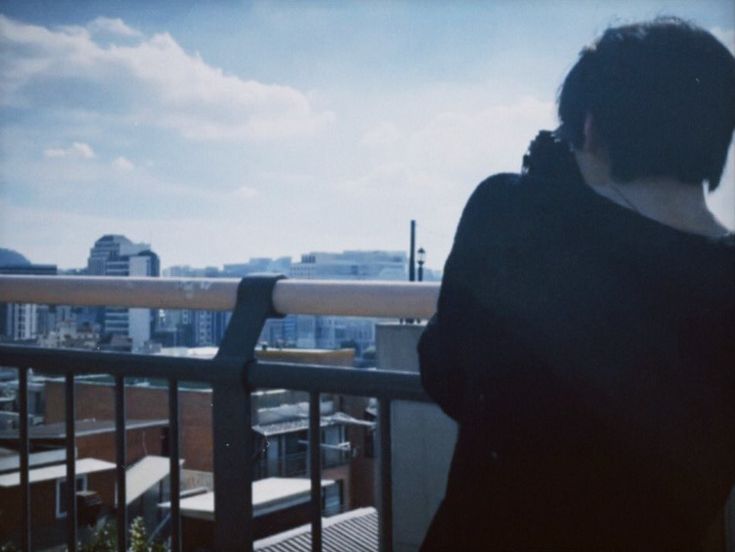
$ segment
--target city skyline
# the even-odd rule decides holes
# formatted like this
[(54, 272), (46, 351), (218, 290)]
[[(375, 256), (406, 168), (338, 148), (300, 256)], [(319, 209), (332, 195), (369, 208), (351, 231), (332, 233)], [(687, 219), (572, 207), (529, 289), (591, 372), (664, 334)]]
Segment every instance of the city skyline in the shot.
[[(305, 257), (323, 256), (336, 257), (353, 254), (360, 255), (383, 255), (392, 254), (401, 255), (408, 272), (409, 251), (395, 251), (375, 249), (365, 250), (351, 250), (339, 251), (322, 251), (310, 250), (295, 256), (272, 257), (268, 256), (258, 256), (235, 260), (235, 262), (225, 262), (219, 265), (185, 264), (165, 264), (160, 262), (160, 276), (169, 277), (218, 277), (222, 274), (229, 275), (238, 275), (238, 271), (245, 270), (252, 273), (251, 267), (257, 267), (254, 271), (273, 272), (287, 272), (291, 266), (302, 264)], [(56, 268), (57, 264), (31, 261), (23, 252), (8, 248), (0, 247), (0, 266), (14, 267), (33, 266), (52, 266)], [(100, 238), (121, 238), (142, 250), (147, 249), (159, 258), (152, 243), (136, 242), (125, 235), (105, 234)], [(86, 266), (58, 267), (62, 271), (68, 271), (80, 275), (86, 274), (95, 275), (94, 271), (90, 270), (91, 256), (86, 260)], [(424, 266), (425, 270), (432, 274), (441, 274), (441, 268)], [(96, 245), (89, 249), (90, 256), (97, 246)], [(123, 274), (109, 274), (119, 276)], [(392, 279), (406, 279), (402, 277)], [(284, 268), (288, 264), (288, 270)]]
[[(53, 307), (30, 304), (9, 304), (0, 309), (0, 341), (31, 342), (53, 347), (66, 346), (101, 348), (107, 350), (155, 353), (167, 347), (208, 348), (220, 346), (232, 313), (227, 311), (192, 309), (60, 306)], [(206, 278), (239, 278), (258, 273), (277, 273), (297, 279), (353, 281), (357, 280), (404, 281), (409, 278), (409, 254), (404, 251), (356, 251), (330, 252), (308, 251), (295, 261), (289, 257), (273, 258), (253, 258), (243, 263), (226, 264), (222, 267), (196, 267), (176, 265), (163, 270), (153, 244), (133, 241), (123, 235), (105, 234), (93, 242), (86, 266), (66, 273), (74, 276)], [(375, 345), (375, 326), (378, 318), (294, 314), (266, 321), (261, 333), (259, 343), (279, 348), (334, 349), (348, 347), (354, 349), (356, 362), (368, 362)], [(0, 247), (0, 274), (65, 275), (54, 265), (32, 264), (17, 252)], [(441, 273), (424, 267), (419, 262), (418, 281), (438, 281)]]
[[(462, 208), (477, 183), (492, 173), (518, 170), (525, 147), (538, 129), (555, 127), (554, 100), (558, 85), (579, 51), (609, 24), (669, 14), (688, 18), (711, 31), (733, 50), (735, 15), (729, 0), (694, 3), (662, 0), (605, 2), (509, 2), (418, 5), (407, 3), (255, 3), (206, 5), (192, 2), (158, 2), (139, 10), (115, 1), (5, 2), (0, 6), (0, 117), (0, 246), (19, 251), (35, 263), (53, 263), (64, 269), (84, 266), (90, 242), (110, 232), (153, 245), (166, 265), (219, 266), (256, 257), (297, 257), (305, 251), (408, 250), (410, 219), (418, 220), (418, 245), (427, 249), (427, 267), (443, 267)], [(735, 191), (732, 147), (727, 177), (710, 204), (725, 224), (735, 228)]]

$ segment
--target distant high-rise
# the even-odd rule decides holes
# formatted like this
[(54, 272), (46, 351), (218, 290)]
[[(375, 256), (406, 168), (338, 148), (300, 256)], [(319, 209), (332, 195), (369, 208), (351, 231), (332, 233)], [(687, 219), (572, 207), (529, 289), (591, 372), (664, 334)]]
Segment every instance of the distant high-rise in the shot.
[[(164, 309), (157, 325), (157, 339), (169, 345), (204, 346), (217, 346), (221, 341), (231, 316), (231, 312), (198, 310), (178, 310)], [(225, 264), (222, 270), (212, 266), (204, 267), (194, 267), (187, 265), (178, 265), (169, 267), (163, 270), (163, 277), (194, 278), (242, 277), (255, 273), (272, 273), (289, 274), (291, 263), (291, 257), (282, 257), (275, 259), (260, 257), (251, 259), (247, 262), (232, 264)], [(263, 338), (269, 342), (283, 341), (283, 321), (279, 320), (269, 320), (264, 331), (265, 336), (273, 334), (274, 338)], [(277, 325), (277, 331), (272, 330)]]
[[(90, 275), (122, 276), (133, 275), (126, 273), (128, 269), (128, 259), (139, 255), (147, 251), (151, 252), (150, 244), (142, 243), (133, 243), (126, 237), (121, 235), (107, 234), (98, 239), (90, 250), (88, 261), (87, 270)], [(160, 268), (156, 265), (154, 274), (149, 275), (158, 275)], [(151, 253), (156, 259), (158, 264), (157, 256)]]
[(251, 258), (247, 263), (229, 264), (225, 264), (223, 268), (223, 275), (226, 277), (242, 277), (254, 273), (277, 273), (286, 275), (290, 275), (291, 266), (292, 262), (290, 257), (282, 257), (274, 259), (264, 257), (260, 258)]
[[(166, 345), (177, 346), (214, 346), (219, 345), (231, 316), (231, 312), (216, 311), (176, 309), (177, 310), (167, 309), (161, 311), (162, 315), (158, 322), (156, 338)], [(199, 268), (186, 265), (174, 265), (163, 270), (164, 277), (179, 278), (215, 278), (222, 277), (223, 273), (217, 267), (211, 266)]]
[(301, 262), (293, 264), (291, 268), (291, 275), (295, 278), (315, 279), (380, 280), (407, 280), (407, 254), (402, 251), (381, 251), (345, 251), (341, 253), (317, 252), (306, 253), (301, 256)]
[[(309, 279), (365, 280), (406, 280), (408, 260), (406, 252), (400, 251), (387, 251), (377, 250), (363, 251), (349, 250), (340, 253), (322, 252), (311, 252), (302, 255), (300, 262), (291, 265), (291, 274), (294, 278)], [(330, 349), (346, 346), (355, 348), (358, 356), (375, 344), (375, 318), (298, 315), (295, 322), (295, 343), (298, 347), (309, 348), (313, 347)]]
[[(38, 335), (40, 327), (45, 327), (49, 307), (33, 304), (0, 304), (0, 337), (11, 340), (34, 340)], [(32, 264), (25, 257), (14, 251), (6, 249), (0, 249), (0, 274), (41, 275), (57, 275), (57, 265), (46, 265)]]
[[(160, 276), (160, 259), (146, 243), (134, 243), (124, 236), (109, 234), (98, 239), (90, 250), (87, 268), (87, 272), (91, 275), (124, 277), (133, 276)], [(146, 341), (150, 340), (153, 320), (151, 310), (136, 308), (113, 308), (109, 307), (100, 310), (100, 320), (104, 334), (130, 337), (133, 351), (141, 349)]]

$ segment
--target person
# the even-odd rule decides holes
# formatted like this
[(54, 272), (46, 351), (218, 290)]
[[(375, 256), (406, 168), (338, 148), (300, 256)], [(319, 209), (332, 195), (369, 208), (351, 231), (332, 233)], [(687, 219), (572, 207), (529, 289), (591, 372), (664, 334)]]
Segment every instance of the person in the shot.
[(692, 551), (725, 542), (721, 513), (735, 482), (735, 247), (731, 236), (706, 208), (704, 190), (718, 187), (735, 125), (735, 58), (709, 33), (680, 19), (666, 18), (608, 29), (592, 46), (585, 48), (563, 83), (558, 100), (559, 129), (538, 134), (524, 159), (522, 174), (493, 175), (478, 186), (465, 207), (445, 269), (436, 313), (418, 343), (422, 381), (427, 392), (458, 425), (459, 430), (445, 495), (421, 547), (425, 551), (643, 550)]

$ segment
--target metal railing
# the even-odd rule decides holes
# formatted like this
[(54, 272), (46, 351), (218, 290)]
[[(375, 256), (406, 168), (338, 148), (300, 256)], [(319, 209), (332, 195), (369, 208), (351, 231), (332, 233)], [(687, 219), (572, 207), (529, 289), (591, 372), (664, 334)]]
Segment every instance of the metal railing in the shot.
[[(171, 550), (181, 550), (179, 412), (178, 385), (181, 380), (209, 383), (213, 390), (213, 427), (215, 514), (215, 549), (220, 551), (253, 549), (251, 395), (255, 388), (285, 388), (309, 392), (309, 453), (310, 457), (312, 550), (322, 550), (321, 512), (320, 395), (325, 392), (378, 398), (379, 487), (378, 500), (380, 550), (392, 550), (391, 451), (390, 409), (392, 400), (428, 401), (417, 373), (348, 369), (325, 366), (255, 361), (254, 349), (266, 318), (291, 314), (322, 314), (398, 318), (428, 318), (435, 309), (439, 284), (426, 283), (302, 281), (288, 280), (275, 276), (252, 276), (241, 280), (35, 276), (4, 276), (0, 276), (0, 303), (26, 303), (221, 310), (234, 310), (217, 355), (212, 359), (180, 358), (122, 353), (54, 349), (9, 345), (0, 345), (0, 365), (16, 367), (19, 374), (21, 514), (21, 538), (23, 550), (30, 550), (32, 535), (29, 466), (28, 397), (28, 369), (65, 375), (66, 422), (66, 481), (75, 481), (75, 396), (74, 375), (106, 373), (115, 378), (116, 472), (117, 485), (116, 526), (127, 528), (125, 476), (126, 460), (125, 403), (125, 377), (163, 378), (169, 382), (169, 400), (171, 507)], [(74, 493), (67, 493), (67, 550), (77, 550), (77, 507)], [(117, 530), (118, 551), (127, 549), (127, 530)]]

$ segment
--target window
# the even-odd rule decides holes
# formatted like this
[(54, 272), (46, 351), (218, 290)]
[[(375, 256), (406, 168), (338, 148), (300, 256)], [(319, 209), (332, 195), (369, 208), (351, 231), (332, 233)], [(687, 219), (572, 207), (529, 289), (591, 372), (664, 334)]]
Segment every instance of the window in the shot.
[[(56, 480), (56, 515), (57, 519), (66, 518), (67, 484), (65, 478)], [(76, 480), (76, 491), (88, 490), (88, 484), (87, 475), (77, 475)]]
[(336, 480), (335, 483), (324, 488), (323, 501), (323, 514), (328, 517), (339, 513), (343, 511), (343, 480)]

